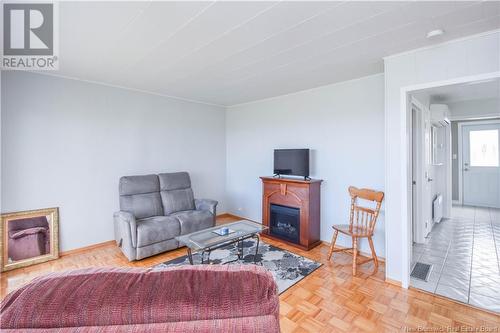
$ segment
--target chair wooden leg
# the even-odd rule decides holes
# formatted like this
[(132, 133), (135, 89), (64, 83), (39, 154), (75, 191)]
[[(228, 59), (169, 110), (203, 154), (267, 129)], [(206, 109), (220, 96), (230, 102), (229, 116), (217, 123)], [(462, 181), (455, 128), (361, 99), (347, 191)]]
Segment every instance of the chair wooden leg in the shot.
[(338, 234), (338, 232), (339, 231), (335, 230), (333, 235), (332, 238), (331, 244), (328, 255), (328, 260), (330, 260), (333, 253), (334, 248)]
[(358, 241), (357, 237), (352, 237), (353, 249), (353, 254), (352, 271), (354, 277), (356, 274), (357, 263), (358, 245)]
[(374, 264), (375, 267), (374, 272), (378, 270), (378, 259), (374, 248), (373, 241), (371, 237), (368, 237), (368, 240), (370, 247)]

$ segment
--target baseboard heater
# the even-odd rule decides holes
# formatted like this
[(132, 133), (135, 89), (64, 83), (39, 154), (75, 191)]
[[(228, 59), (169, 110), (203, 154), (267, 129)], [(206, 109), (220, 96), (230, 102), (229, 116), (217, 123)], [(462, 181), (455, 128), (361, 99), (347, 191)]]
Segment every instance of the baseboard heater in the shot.
[(441, 194), (438, 194), (434, 200), (433, 203), (433, 222), (435, 223), (439, 223), (441, 220), (443, 216), (443, 198)]

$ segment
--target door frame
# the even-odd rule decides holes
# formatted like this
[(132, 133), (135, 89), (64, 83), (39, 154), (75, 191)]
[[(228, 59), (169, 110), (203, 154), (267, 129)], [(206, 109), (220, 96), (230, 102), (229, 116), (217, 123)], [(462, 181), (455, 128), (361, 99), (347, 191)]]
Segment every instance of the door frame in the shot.
[(463, 161), (463, 155), (462, 128), (463, 126), (472, 125), (500, 124), (500, 119), (489, 119), (491, 120), (462, 121), (457, 123), (457, 140), (458, 147), (457, 145), (458, 161), (458, 188), (459, 194), (458, 203), (463, 206), (463, 165), (462, 167)]

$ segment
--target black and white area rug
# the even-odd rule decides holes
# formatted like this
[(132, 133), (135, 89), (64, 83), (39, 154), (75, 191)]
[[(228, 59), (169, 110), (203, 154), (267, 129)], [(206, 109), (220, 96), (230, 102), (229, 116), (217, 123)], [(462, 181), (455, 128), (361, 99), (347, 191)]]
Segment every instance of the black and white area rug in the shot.
[[(259, 245), (259, 250), (257, 256), (257, 264), (260, 264), (272, 273), (277, 283), (280, 294), (304, 278), (323, 264), (292, 253), (288, 251), (265, 243), (261, 241)], [(211, 252), (210, 257), (210, 263), (215, 264), (222, 264), (237, 259), (237, 249), (236, 244), (230, 244), (226, 246)], [(240, 260), (229, 263), (230, 264), (253, 264), (255, 252), (256, 240), (252, 239), (248, 239), (243, 242), (244, 248), (244, 257)], [(186, 255), (158, 265), (153, 268), (162, 268), (185, 265), (189, 265), (189, 259)], [(201, 264), (201, 255), (198, 253), (192, 255), (194, 264)]]

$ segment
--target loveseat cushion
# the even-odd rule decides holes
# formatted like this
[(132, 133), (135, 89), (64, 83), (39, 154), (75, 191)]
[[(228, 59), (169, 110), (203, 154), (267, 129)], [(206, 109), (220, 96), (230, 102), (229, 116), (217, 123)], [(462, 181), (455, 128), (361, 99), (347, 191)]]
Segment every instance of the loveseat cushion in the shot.
[(186, 211), (174, 213), (169, 216), (179, 219), (180, 225), (180, 230), (182, 235), (190, 233), (211, 227), (213, 227), (215, 223), (215, 219), (213, 215), (208, 211), (204, 211), (190, 210), (191, 211)]
[(119, 186), (120, 200), (120, 210), (130, 212), (138, 219), (147, 217), (163, 215), (163, 210), (161, 198), (159, 191), (160, 189), (160, 183), (157, 175), (144, 175), (140, 176), (128, 176), (120, 178)]
[(159, 192), (160, 188), (159, 180), (157, 175), (152, 174), (150, 175), (126, 176), (120, 178), (119, 185), (119, 195), (131, 195), (148, 193), (155, 192)]
[(180, 224), (179, 220), (173, 217), (165, 216), (155, 216), (153, 217), (145, 218), (137, 221), (137, 247), (141, 247), (153, 244), (162, 241), (166, 240), (171, 239), (179, 235), (181, 231)]
[(189, 173), (185, 172), (176, 172), (174, 173), (163, 173), (158, 175), (159, 182), (161, 191), (165, 191), (181, 189), (191, 188), (191, 183)]
[(155, 216), (163, 215), (163, 211), (162, 202), (160, 195), (161, 194), (157, 192), (155, 193), (138, 194), (134, 195), (120, 196), (120, 210), (129, 212), (133, 214), (137, 219), (145, 218)]
[(191, 183), (189, 175), (187, 172), (177, 172), (175, 173), (167, 173), (159, 174), (158, 176), (160, 184), (161, 197), (164, 211), (164, 215), (169, 215), (176, 212), (191, 210), (195, 209), (194, 196), (191, 187)]
[(164, 214), (169, 215), (176, 212), (191, 210), (195, 210), (194, 200), (194, 196), (192, 191), (189, 187), (188, 189), (184, 189), (165, 191), (161, 191), (161, 198), (163, 206)]

